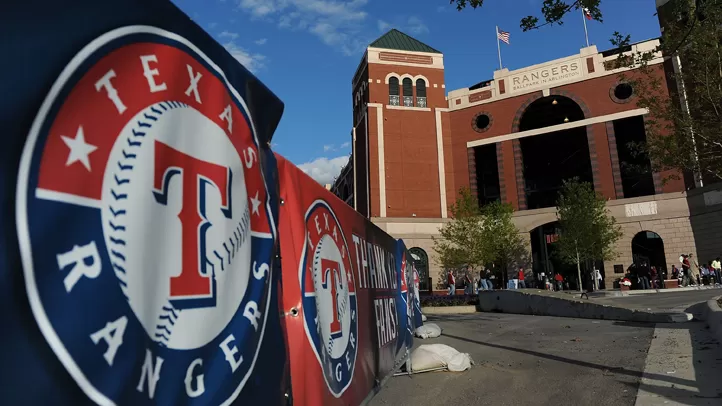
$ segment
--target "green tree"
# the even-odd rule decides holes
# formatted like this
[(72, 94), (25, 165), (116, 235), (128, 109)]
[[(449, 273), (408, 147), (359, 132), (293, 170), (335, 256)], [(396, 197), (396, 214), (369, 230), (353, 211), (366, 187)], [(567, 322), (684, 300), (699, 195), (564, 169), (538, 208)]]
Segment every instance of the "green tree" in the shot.
[[(541, 11), (542, 16), (541, 23), (539, 17), (530, 15), (521, 19), (520, 26), (523, 31), (527, 31), (549, 25), (563, 25), (563, 20), (565, 15), (571, 12), (586, 8), (593, 19), (602, 22), (602, 14), (599, 7), (602, 0), (543, 0)], [(453, 4), (460, 11), (468, 7), (475, 9), (482, 7), (485, 0), (450, 0), (450, 4)]]
[[(483, 224), (477, 200), (468, 188), (461, 188), (456, 201), (450, 208), (451, 219), (448, 223), (444, 224), (440, 230), (440, 238), (433, 238), (433, 249), (437, 253), (439, 265), (447, 272), (467, 266), (471, 267), (472, 271), (481, 269), (485, 262), (485, 254), (483, 234)], [(444, 283), (445, 279), (439, 282)]]
[(483, 256), (486, 262), (494, 262), (499, 264), (502, 274), (502, 287), (506, 286), (510, 270), (514, 270), (518, 266), (526, 265), (529, 261), (527, 248), (518, 229), (512, 221), (513, 207), (509, 204), (496, 201), (483, 206), (481, 210), (482, 224), (482, 236), (484, 252)]
[[(644, 154), (650, 160), (654, 171), (661, 172), (671, 170), (695, 174), (698, 183), (702, 177), (717, 181), (722, 180), (722, 81), (722, 0), (708, 0), (703, 2), (690, 0), (678, 0), (663, 18), (673, 23), (665, 27), (660, 47), (654, 51), (640, 52), (627, 56), (620, 56), (616, 61), (619, 67), (638, 67), (641, 74), (623, 74), (621, 79), (631, 84), (639, 106), (647, 108), (650, 113), (645, 121), (647, 142), (630, 145), (638, 154)], [(649, 64), (660, 53), (670, 57), (675, 68), (665, 76), (658, 74), (659, 65)], [(629, 37), (615, 33), (612, 43), (620, 48), (629, 44)], [(676, 84), (676, 91), (667, 97), (667, 78)], [(668, 175), (667, 179), (677, 176)]]
[[(582, 290), (581, 264), (585, 263), (588, 271), (593, 272), (593, 262), (597, 260), (611, 260), (615, 258), (614, 246), (622, 235), (621, 228), (610, 214), (605, 204), (605, 198), (594, 191), (593, 186), (587, 182), (579, 182), (577, 178), (564, 182), (558, 198), (558, 218), (560, 225), (560, 236), (557, 243), (559, 256), (564, 262), (577, 265), (579, 289)], [(598, 288), (596, 276), (592, 274), (592, 279)]]

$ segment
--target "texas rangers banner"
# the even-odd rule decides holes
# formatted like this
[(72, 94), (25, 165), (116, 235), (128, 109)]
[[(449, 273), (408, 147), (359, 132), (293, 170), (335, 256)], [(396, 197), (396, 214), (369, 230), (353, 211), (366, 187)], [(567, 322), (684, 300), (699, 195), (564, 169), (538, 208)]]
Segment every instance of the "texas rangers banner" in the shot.
[(0, 320), (2, 327), (0, 404), (15, 405), (99, 405), (282, 404), (286, 390), (286, 352), (280, 318), (276, 253), (278, 205), (274, 155), (267, 149), (283, 108), (282, 103), (217, 43), (167, 0), (74, 0), (71, 7), (65, 2), (27, 0), (3, 4), (0, 48), (4, 61), (0, 66), (0, 121), (3, 131), (3, 146), (0, 150), (0, 197), (4, 230), (0, 244)]
[(407, 360), (413, 344), (413, 333), (415, 329), (414, 322), (414, 301), (415, 303), (413, 284), (413, 260), (407, 250), (406, 246), (402, 240), (397, 240), (396, 262), (397, 278), (399, 289), (399, 295), (396, 302), (399, 325), (399, 332), (400, 336), (396, 343), (395, 367), (398, 367)]
[(407, 267), (411, 266), (411, 271), (412, 283), (409, 288), (413, 290), (413, 299), (412, 303), (413, 309), (413, 324), (412, 337), (415, 329), (423, 325), (422, 311), (421, 311), (419, 287), (420, 283), (419, 273), (416, 267), (414, 256), (407, 249), (406, 253), (407, 263)]
[(397, 365), (396, 358), (399, 340), (404, 347), (406, 342), (400, 321), (408, 316), (399, 312), (397, 305), (401, 298), (399, 274), (397, 270), (397, 245), (396, 241), (286, 160), (278, 156), (281, 204), (279, 234), (281, 245), (283, 281), (283, 307), (289, 344), (293, 400), (295, 405), (360, 405), (381, 387), (377, 384), (391, 376)]

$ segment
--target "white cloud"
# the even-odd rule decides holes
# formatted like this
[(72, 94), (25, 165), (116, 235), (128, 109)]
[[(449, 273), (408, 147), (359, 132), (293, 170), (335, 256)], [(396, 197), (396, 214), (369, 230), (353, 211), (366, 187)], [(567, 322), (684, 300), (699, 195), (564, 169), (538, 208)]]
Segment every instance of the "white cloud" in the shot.
[(330, 159), (324, 157), (315, 159), (315, 160), (298, 165), (299, 168), (318, 182), (322, 184), (331, 184), (339, 174), (341, 170), (349, 161), (349, 156), (342, 156)]
[(236, 40), (239, 36), (239, 34), (234, 32), (224, 31), (219, 34), (218, 35), (219, 38), (226, 39)]
[(250, 71), (252, 72), (256, 72), (265, 66), (266, 56), (257, 53), (253, 54), (231, 41), (226, 43), (223, 45), (230, 54)]
[(380, 32), (384, 32), (390, 29), (391, 28), (391, 24), (383, 20), (378, 20), (377, 23), (378, 29)]
[(350, 146), (350, 142), (344, 142), (344, 143), (340, 145), (341, 150), (342, 149), (347, 148)]
[(429, 32), (428, 28), (421, 19), (415, 16), (412, 16), (408, 18), (406, 26), (408, 31), (412, 34), (417, 35), (424, 34)]
[(324, 145), (323, 147), (323, 150), (324, 152), (335, 151), (334, 145), (332, 144), (328, 145)]
[(267, 39), (265, 38), (261, 38), (257, 40), (256, 39), (255, 44), (259, 45), (263, 45), (267, 43)]
[(363, 9), (368, 0), (239, 0), (239, 7), (256, 18), (262, 18), (277, 22), (280, 28), (308, 31), (319, 38), (322, 42), (343, 52), (348, 55), (356, 54), (366, 46), (366, 40), (359, 38), (359, 33), (368, 14)]

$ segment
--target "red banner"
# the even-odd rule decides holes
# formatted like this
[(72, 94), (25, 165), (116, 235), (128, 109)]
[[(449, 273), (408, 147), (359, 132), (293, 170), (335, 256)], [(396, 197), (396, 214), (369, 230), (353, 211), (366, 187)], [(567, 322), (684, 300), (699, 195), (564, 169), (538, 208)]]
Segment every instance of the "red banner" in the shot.
[(278, 164), (281, 202), (279, 232), (282, 259), (283, 301), (288, 341), (294, 405), (359, 405), (376, 389), (375, 384), (393, 373), (398, 339), (404, 340), (405, 331), (401, 332), (396, 303), (399, 297), (396, 257), (396, 241), (286, 160), (278, 155)]

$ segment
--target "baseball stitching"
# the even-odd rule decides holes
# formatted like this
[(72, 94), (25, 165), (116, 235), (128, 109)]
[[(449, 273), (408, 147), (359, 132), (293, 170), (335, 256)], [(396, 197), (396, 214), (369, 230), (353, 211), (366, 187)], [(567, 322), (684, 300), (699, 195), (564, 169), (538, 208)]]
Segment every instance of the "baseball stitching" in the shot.
[[(109, 206), (109, 210), (112, 217), (109, 221), (110, 232), (109, 239), (112, 245), (110, 251), (112, 256), (111, 260), (115, 275), (118, 279), (124, 296), (129, 300), (127, 289), (124, 248), (126, 244), (123, 235), (126, 230), (124, 219), (128, 214), (124, 204), (130, 190), (130, 180), (126, 175), (133, 170), (137, 154), (133, 152), (142, 145), (145, 139), (146, 132), (151, 128), (161, 115), (170, 110), (178, 108), (189, 108), (187, 104), (175, 101), (167, 101), (154, 104), (143, 112), (143, 119), (138, 121), (136, 125), (132, 130), (132, 135), (127, 136), (127, 146), (122, 150), (123, 158), (116, 163), (117, 168), (113, 174), (115, 184), (110, 188), (113, 201)], [(250, 229), (250, 212), (247, 206), (244, 213), (232, 233), (213, 254), (216, 258), (205, 256), (213, 274), (218, 266), (223, 272), (231, 263), (241, 246), (247, 241)], [(173, 327), (178, 319), (181, 310), (175, 308), (167, 299), (161, 309), (152, 339), (162, 346), (166, 346), (171, 336)]]

